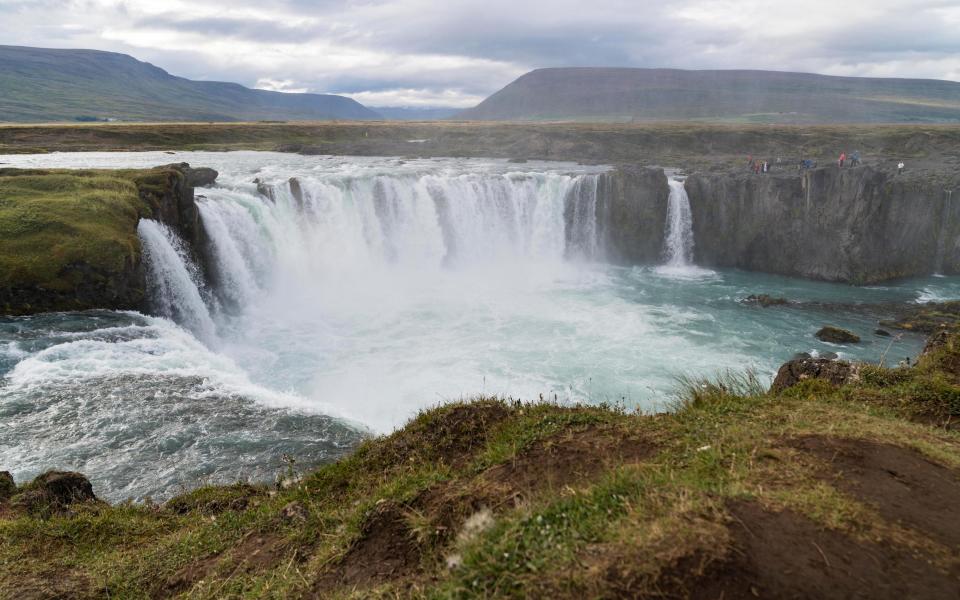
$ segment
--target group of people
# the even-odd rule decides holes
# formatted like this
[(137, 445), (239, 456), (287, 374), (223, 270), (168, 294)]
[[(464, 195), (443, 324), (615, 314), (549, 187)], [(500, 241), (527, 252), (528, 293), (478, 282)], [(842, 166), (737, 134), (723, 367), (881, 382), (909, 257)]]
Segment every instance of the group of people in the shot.
[[(849, 163), (850, 168), (862, 165), (860, 152), (856, 150), (849, 155), (845, 152), (841, 152), (837, 161), (838, 168), (843, 168)], [(755, 174), (769, 173), (771, 166), (768, 161), (755, 159), (752, 155), (748, 155), (748, 169)], [(798, 171), (813, 169), (817, 168), (818, 164), (817, 161), (810, 159), (801, 159), (797, 166)], [(897, 173), (902, 174), (905, 167), (904, 161), (900, 161), (897, 165)], [(782, 159), (777, 158), (775, 163), (780, 164)]]
[(861, 162), (860, 154), (859, 151), (854, 151), (849, 157), (845, 152), (841, 152), (838, 160), (838, 164), (839, 168), (843, 168), (848, 158), (849, 158), (850, 166), (853, 167), (859, 166)]
[[(756, 160), (752, 155), (748, 155), (748, 169), (756, 174), (767, 173), (770, 171), (771, 166), (769, 161)], [(778, 157), (775, 161), (779, 164), (782, 160)]]

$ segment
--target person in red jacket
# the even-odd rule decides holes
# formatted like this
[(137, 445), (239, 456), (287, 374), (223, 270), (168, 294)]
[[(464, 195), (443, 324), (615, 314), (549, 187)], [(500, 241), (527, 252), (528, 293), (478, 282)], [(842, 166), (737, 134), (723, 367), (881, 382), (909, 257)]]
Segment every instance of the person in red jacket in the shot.
[(840, 168), (843, 168), (846, 157), (846, 156), (845, 152), (842, 152), (839, 158), (839, 159), (838, 163)]

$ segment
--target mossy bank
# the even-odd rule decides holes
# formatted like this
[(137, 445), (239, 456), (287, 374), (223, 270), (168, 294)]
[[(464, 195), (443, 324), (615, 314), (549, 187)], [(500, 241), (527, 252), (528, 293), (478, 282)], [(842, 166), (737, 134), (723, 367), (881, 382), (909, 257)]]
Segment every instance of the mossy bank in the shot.
[(56, 473), (5, 494), (11, 498), (0, 502), (0, 598), (619, 598), (905, 598), (945, 598), (960, 595), (960, 528), (954, 514), (960, 491), (960, 435), (949, 426), (960, 416), (960, 339), (947, 333), (937, 335), (914, 367), (892, 369), (863, 365), (830, 382), (793, 370), (794, 380), (769, 393), (748, 375), (685, 383), (675, 412), (650, 417), (613, 408), (518, 404), (493, 398), (452, 404), (425, 412), (394, 434), (368, 441), (348, 458), (308, 473), (298, 473), (295, 463), (278, 475), (278, 485), (205, 486), (162, 504), (106, 504), (86, 497), (82, 480)]
[(196, 239), (200, 232), (198, 212), (194, 203), (192, 183), (209, 180), (209, 174), (196, 172), (185, 165), (171, 165), (148, 170), (76, 170), (0, 169), (0, 312), (7, 314), (27, 314), (45, 311), (99, 309), (139, 309), (144, 305), (146, 284), (137, 225), (141, 218), (157, 219), (173, 227), (187, 240)]

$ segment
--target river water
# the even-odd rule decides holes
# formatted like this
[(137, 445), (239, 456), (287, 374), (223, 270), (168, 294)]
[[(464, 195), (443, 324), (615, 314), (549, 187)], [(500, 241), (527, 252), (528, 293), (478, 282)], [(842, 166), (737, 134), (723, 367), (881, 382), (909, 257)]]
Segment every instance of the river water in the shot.
[[(960, 297), (960, 280), (933, 277), (862, 289), (737, 271), (712, 271), (691, 265), (690, 214), (681, 186), (672, 185), (663, 265), (624, 267), (604, 263), (602, 231), (597, 222), (597, 178), (604, 168), (558, 163), (510, 164), (499, 160), (312, 157), (258, 152), (188, 153), (86, 153), (0, 156), (0, 162), (23, 167), (142, 167), (181, 161), (221, 171), (216, 186), (196, 191), (209, 248), (209, 286), (174, 234), (158, 223), (142, 220), (140, 230), (148, 272), (151, 314), (103, 311), (0, 319), (0, 465), (21, 481), (51, 467), (88, 472), (99, 494), (109, 499), (163, 497), (200, 483), (272, 478), (284, 470), (283, 453), (309, 466), (340, 457), (367, 434), (391, 431), (425, 407), (481, 394), (562, 402), (616, 403), (649, 412), (669, 409), (678, 377), (752, 368), (768, 382), (780, 364), (798, 352), (834, 352), (845, 358), (875, 361), (888, 351), (888, 362), (918, 353), (922, 338), (875, 338), (876, 317), (860, 309), (837, 309), (836, 304), (928, 301)], [(864, 344), (837, 347), (815, 340), (813, 333), (827, 323), (858, 331)], [(826, 305), (822, 307), (757, 308), (739, 301), (758, 292)]]

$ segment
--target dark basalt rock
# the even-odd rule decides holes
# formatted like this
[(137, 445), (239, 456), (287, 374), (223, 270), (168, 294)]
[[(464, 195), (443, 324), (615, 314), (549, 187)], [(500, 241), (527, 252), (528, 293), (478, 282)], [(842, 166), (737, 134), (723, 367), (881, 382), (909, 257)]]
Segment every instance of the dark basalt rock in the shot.
[(30, 513), (45, 512), (60, 512), (73, 504), (97, 500), (90, 482), (84, 475), (76, 472), (50, 471), (42, 474), (21, 489), (12, 499), (12, 507), (23, 509)]
[(758, 295), (751, 295), (741, 301), (743, 304), (760, 306), (766, 308), (766, 307), (787, 305), (790, 303), (787, 299), (780, 297), (775, 297), (765, 294), (760, 294)]
[(848, 330), (831, 326), (825, 326), (816, 333), (816, 337), (822, 341), (832, 343), (838, 344), (859, 343), (861, 340), (859, 336)]
[[(785, 171), (760, 177), (742, 173), (692, 173), (685, 182), (691, 206), (695, 245), (695, 263), (712, 269), (729, 267), (805, 278), (861, 284), (932, 273), (941, 255), (943, 272), (950, 274), (960, 271), (960, 267), (960, 203), (949, 204), (942, 182), (907, 180), (873, 167), (847, 169), (827, 167), (796, 172)], [(948, 241), (938, 248), (938, 239)]]
[(778, 393), (808, 379), (821, 379), (836, 385), (841, 385), (859, 379), (859, 366), (843, 361), (839, 361), (820, 358), (805, 358), (790, 361), (781, 366), (770, 388), (770, 393)]
[(0, 502), (4, 502), (10, 498), (16, 493), (17, 489), (16, 485), (11, 473), (6, 471), (0, 471)]
[(883, 329), (876, 329), (874, 332), (875, 335), (882, 337), (889, 337), (891, 336), (890, 332), (887, 331)]
[(216, 180), (219, 174), (216, 170), (207, 167), (191, 168), (188, 167), (185, 171), (187, 185), (191, 187), (205, 187), (213, 184)]
[[(598, 181), (596, 213), (599, 238), (604, 239), (607, 253), (611, 261), (622, 264), (656, 264), (661, 261), (668, 210), (669, 184), (663, 169), (622, 166), (600, 176)], [(568, 204), (564, 214), (568, 225), (574, 220), (572, 206)], [(568, 226), (567, 232), (574, 230)]]

